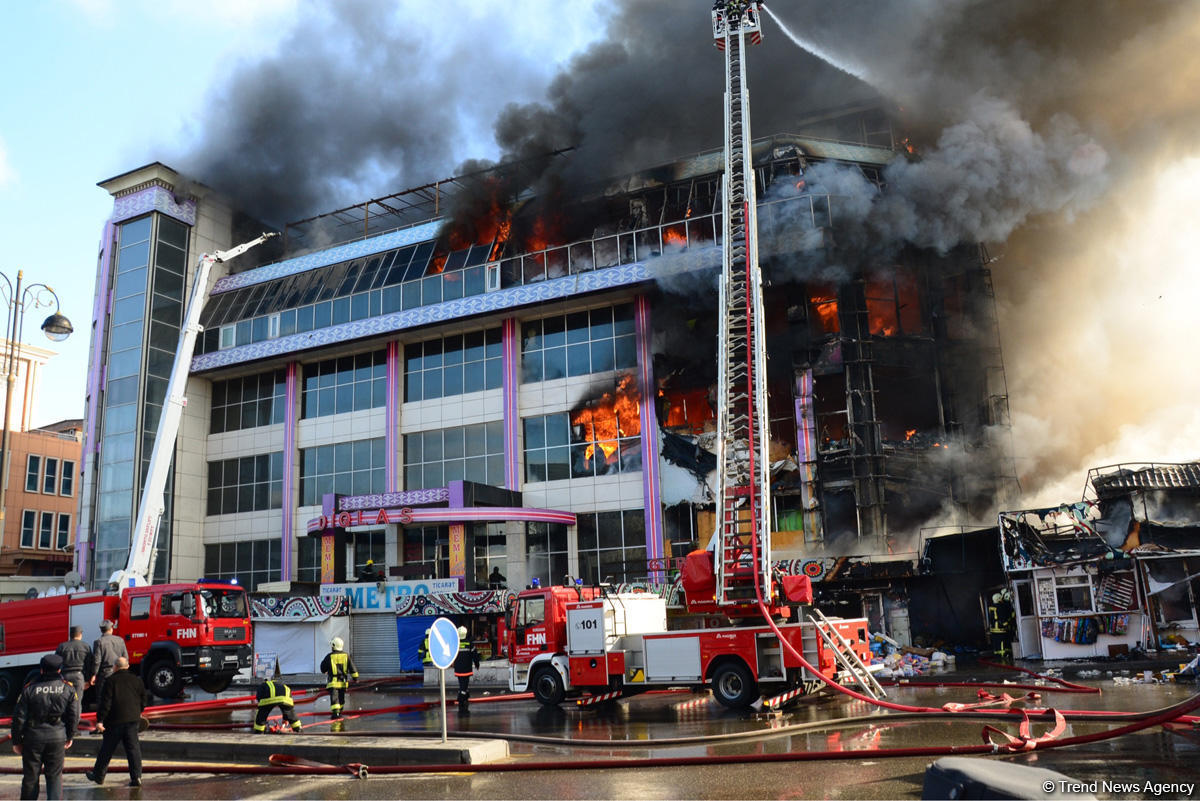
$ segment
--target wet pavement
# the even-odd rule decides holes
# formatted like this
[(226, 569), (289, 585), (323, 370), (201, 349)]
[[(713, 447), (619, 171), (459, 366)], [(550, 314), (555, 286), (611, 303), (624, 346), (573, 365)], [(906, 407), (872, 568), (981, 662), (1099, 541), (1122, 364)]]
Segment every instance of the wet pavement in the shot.
[[(373, 773), (370, 778), (254, 775), (148, 774), (142, 791), (126, 789), (119, 759), (105, 787), (92, 786), (80, 773), (64, 780), (65, 798), (559, 798), (919, 798), (928, 757), (888, 758), (872, 750), (923, 746), (979, 744), (985, 720), (891, 720), (865, 703), (839, 697), (810, 698), (778, 716), (729, 711), (702, 695), (683, 693), (643, 695), (598, 708), (543, 708), (530, 699), (489, 703), (484, 700), (503, 691), (477, 691), (468, 715), (450, 708), (447, 727), (451, 735), (506, 739), (510, 756), (502, 765), (550, 763), (536, 771), (440, 773), (392, 776)], [(1146, 782), (1190, 784), (1200, 792), (1200, 732), (1173, 733), (1157, 728), (1115, 739), (1074, 747), (993, 758), (1056, 770), (1084, 781), (1137, 783), (1136, 791), (1095, 791), (1099, 798), (1189, 798), (1181, 791), (1157, 793)], [(1194, 688), (1188, 685), (1117, 685), (1104, 677), (1080, 682), (1103, 689), (1101, 694), (1066, 694), (1043, 689), (1042, 703), (1062, 709), (1146, 711), (1188, 699)], [(441, 715), (436, 707), (351, 718), (339, 727), (344, 738), (440, 737)], [(351, 693), (347, 705), (350, 712), (437, 701), (437, 691), (395, 686)], [(889, 687), (890, 699), (907, 704), (933, 706), (977, 701), (973, 688)], [(733, 758), (733, 764), (604, 768), (602, 760), (693, 758)], [(752, 763), (735, 760), (808, 751), (840, 751), (850, 757), (837, 761)], [(329, 730), (326, 699), (298, 706), (310, 734)], [(250, 710), (222, 710), (188, 716), (192, 722), (208, 724), (249, 722)], [(0, 798), (17, 797), (19, 776), (0, 775)], [(800, 724), (870, 716), (844, 726), (801, 730)], [(192, 733), (198, 741), (231, 740), (227, 733), (212, 729)], [(1103, 729), (1107, 725), (1072, 723), (1064, 737)], [(942, 679), (960, 681), (998, 677), (961, 670)], [(291, 736), (260, 737), (284, 752)], [(0, 759), (1, 767), (20, 766), (15, 755)], [(88, 766), (89, 760), (69, 756), (67, 765)], [(1035, 735), (1048, 727), (1035, 723)], [(1015, 733), (1015, 722), (1004, 727)]]

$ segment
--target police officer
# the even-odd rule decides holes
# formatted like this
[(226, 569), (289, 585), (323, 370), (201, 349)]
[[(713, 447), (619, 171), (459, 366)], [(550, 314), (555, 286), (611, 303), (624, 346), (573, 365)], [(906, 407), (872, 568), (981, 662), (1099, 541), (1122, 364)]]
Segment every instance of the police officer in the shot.
[(253, 727), (254, 733), (265, 733), (267, 721), (273, 709), (278, 706), (285, 721), (289, 723), (293, 732), (301, 733), (301, 724), (294, 710), (294, 702), (291, 695), (291, 688), (279, 680), (267, 680), (260, 684), (256, 692), (258, 708)]
[(47, 654), (40, 661), (41, 675), (23, 689), (18, 699), (11, 721), (11, 734), (13, 751), (22, 756), (23, 774), (20, 799), (36, 799), (38, 795), (39, 776), (45, 773), (47, 799), (60, 799), (62, 790), (62, 773), (66, 749), (70, 747), (76, 733), (80, 713), (79, 700), (74, 688), (61, 678), (62, 658), (55, 654)]
[(80, 700), (82, 708), (83, 695), (89, 679), (95, 671), (92, 649), (82, 639), (84, 629), (80, 626), (71, 626), (70, 631), (70, 638), (58, 646), (55, 653), (63, 659), (62, 675), (63, 679), (71, 684)]
[(469, 684), (475, 668), (479, 667), (481, 660), (477, 650), (468, 638), (468, 631), (465, 626), (461, 626), (457, 629), (460, 640), (458, 653), (454, 661), (454, 671), (459, 683), (459, 689), (457, 702), (459, 711), (463, 713), (469, 713)]
[(348, 679), (358, 681), (358, 672), (350, 655), (344, 651), (344, 644), (341, 637), (333, 637), (330, 642), (331, 652), (326, 655), (320, 665), (320, 671), (328, 676), (327, 688), (329, 692), (331, 718), (341, 718), (345, 699), (345, 691), (348, 685)]
[(92, 680), (95, 686), (95, 698), (99, 700), (105, 679), (113, 672), (118, 658), (129, 658), (124, 641), (112, 633), (113, 624), (107, 620), (102, 620), (99, 625), (101, 636), (93, 643), (93, 655), (96, 672)]

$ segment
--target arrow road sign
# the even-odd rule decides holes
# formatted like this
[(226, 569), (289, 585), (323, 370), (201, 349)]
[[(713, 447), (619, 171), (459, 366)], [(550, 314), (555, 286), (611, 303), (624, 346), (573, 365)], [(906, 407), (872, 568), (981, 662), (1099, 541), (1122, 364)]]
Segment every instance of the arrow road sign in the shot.
[(459, 650), (459, 642), (457, 628), (451, 619), (440, 617), (434, 621), (430, 629), (427, 645), (431, 660), (435, 667), (444, 670), (452, 665)]

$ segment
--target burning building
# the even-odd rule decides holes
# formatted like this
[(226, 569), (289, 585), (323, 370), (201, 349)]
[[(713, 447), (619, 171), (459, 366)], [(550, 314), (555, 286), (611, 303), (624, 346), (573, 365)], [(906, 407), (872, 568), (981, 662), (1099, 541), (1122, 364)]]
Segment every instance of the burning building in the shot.
[[(615, 180), (570, 187), (543, 180), (534, 194), (519, 163), (418, 187), (284, 226), (281, 251), (263, 260), (261, 248), (222, 266), (205, 304), (159, 548), (157, 576), (234, 576), (248, 585), (348, 580), (370, 558), (400, 581), (444, 580), (467, 589), (486, 587), (495, 568), (513, 585), (575, 577), (629, 583), (668, 583), (675, 559), (706, 543), (714, 528), (713, 505), (721, 155), (710, 151)], [(974, 246), (947, 250), (875, 248), (829, 177), (839, 172), (885, 196), (882, 167), (906, 152), (878, 111), (849, 110), (837, 130), (859, 130), (854, 141), (830, 141), (806, 133), (774, 135), (754, 144), (765, 299), (774, 554), (786, 568), (831, 581), (916, 570), (916, 541), (923, 526), (981, 520), (1013, 479), (1007, 444), (1007, 401), (985, 252)], [(180, 323), (183, 292), (198, 254), (235, 243), (259, 231), (217, 194), (157, 162), (101, 183), (115, 198), (99, 261), (89, 392), (79, 566), (95, 585), (125, 561), (129, 530)], [(541, 158), (540, 170), (572, 156), (561, 151)], [(846, 558), (867, 568), (842, 571)]]

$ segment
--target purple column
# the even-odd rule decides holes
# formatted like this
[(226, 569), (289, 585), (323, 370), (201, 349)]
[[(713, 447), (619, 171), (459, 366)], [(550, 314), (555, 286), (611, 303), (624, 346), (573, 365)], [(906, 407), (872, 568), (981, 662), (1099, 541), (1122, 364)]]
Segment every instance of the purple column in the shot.
[(502, 325), (502, 372), (505, 486), (508, 490), (516, 490), (520, 487), (519, 470), (518, 429), (520, 422), (518, 399), (519, 378), (518, 373), (519, 358), (518, 349), (518, 327), (516, 318), (506, 318)]
[(649, 299), (643, 294), (635, 299), (635, 321), (640, 399), (639, 404), (646, 548), (648, 560), (651, 564), (650, 579), (657, 581), (664, 580), (663, 543), (663, 529), (659, 477), (659, 449), (657, 417), (655, 411), (656, 396), (651, 346), (652, 336)]
[(399, 341), (388, 341), (386, 353), (386, 381), (387, 381), (385, 414), (386, 424), (385, 440), (386, 460), (385, 465), (386, 475), (385, 479), (387, 492), (397, 492), (401, 490), (398, 457), (399, 443), (400, 383), (400, 350)]
[(280, 580), (290, 581), (294, 578), (292, 554), (294, 519), (294, 513), (298, 499), (295, 474), (296, 451), (296, 432), (298, 413), (298, 393), (299, 363), (290, 361), (286, 369), (285, 419), (284, 423), (282, 511), (281, 552), (281, 571)]

